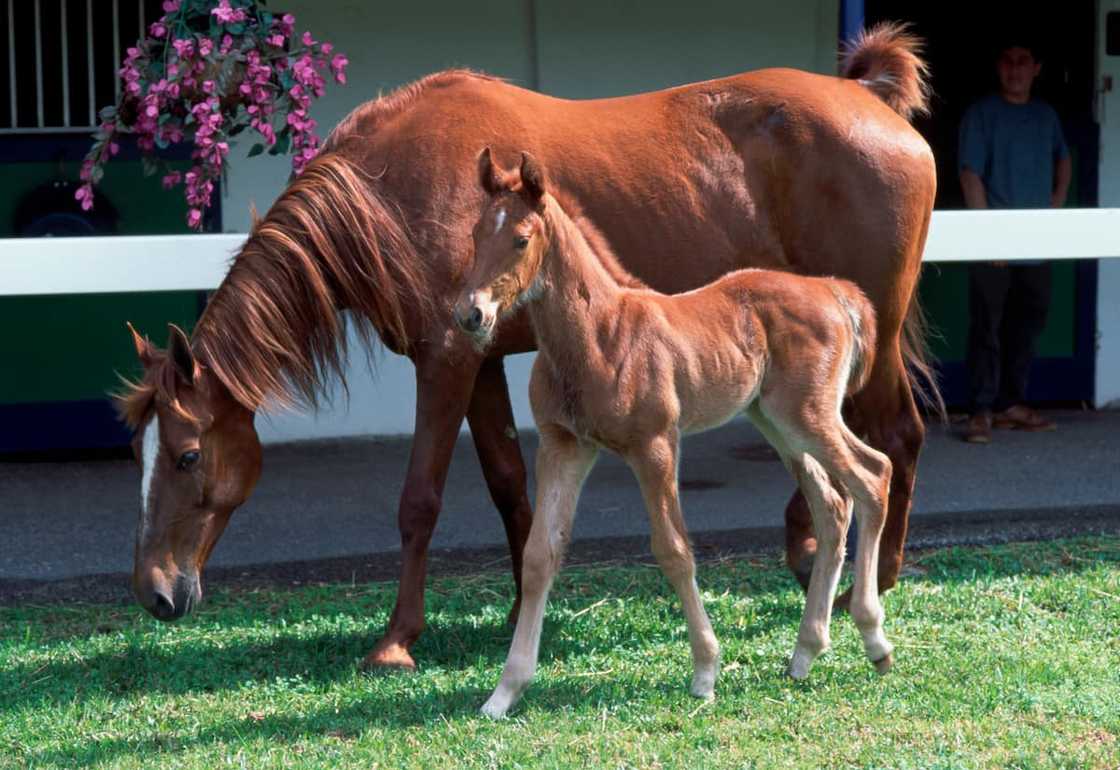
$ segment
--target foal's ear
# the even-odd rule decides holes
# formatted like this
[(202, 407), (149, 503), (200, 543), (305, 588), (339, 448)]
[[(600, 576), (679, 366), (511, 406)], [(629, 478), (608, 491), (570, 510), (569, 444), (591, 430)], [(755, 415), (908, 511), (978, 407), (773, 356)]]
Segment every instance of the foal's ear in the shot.
[(126, 321), (126, 325), (132, 337), (134, 346), (138, 357), (142, 365), (147, 368), (152, 364), (155, 358), (153, 348), (150, 342), (147, 338), (140, 335), (130, 322)]
[(486, 146), (481, 152), (478, 158), (478, 167), (479, 181), (482, 187), (489, 195), (493, 196), (502, 191), (501, 174), (493, 163), (490, 146)]
[(539, 204), (546, 189), (545, 175), (542, 166), (529, 152), (522, 152), (520, 174), (523, 191), (535, 207)]
[(195, 380), (197, 375), (197, 367), (191, 348), (189, 339), (183, 330), (175, 324), (169, 323), (168, 355), (174, 366), (178, 375), (188, 384), (192, 384)]

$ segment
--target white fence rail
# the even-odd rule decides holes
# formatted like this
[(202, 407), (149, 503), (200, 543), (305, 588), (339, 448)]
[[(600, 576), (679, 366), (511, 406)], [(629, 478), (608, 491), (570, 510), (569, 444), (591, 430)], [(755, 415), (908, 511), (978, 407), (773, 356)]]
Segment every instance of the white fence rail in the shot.
[[(230, 259), (243, 242), (245, 234), (134, 236), (75, 238), (0, 239), (0, 296), (189, 290), (216, 288), (226, 273)], [(1074, 259), (1120, 257), (1120, 209), (1070, 209), (1062, 210), (990, 211), (935, 211), (924, 259), (929, 262), (962, 262), (984, 260)]]

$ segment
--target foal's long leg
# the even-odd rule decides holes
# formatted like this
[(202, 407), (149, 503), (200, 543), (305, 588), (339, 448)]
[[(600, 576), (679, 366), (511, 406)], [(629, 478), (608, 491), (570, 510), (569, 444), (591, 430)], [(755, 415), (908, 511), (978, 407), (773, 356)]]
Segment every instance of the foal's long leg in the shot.
[(517, 701), (532, 679), (537, 665), (540, 637), (549, 589), (562, 560), (583, 483), (596, 458), (597, 450), (594, 446), (581, 443), (569, 433), (552, 426), (541, 426), (537, 463), (537, 488), (536, 511), (523, 557), (522, 604), (510, 649), (500, 682), (482, 709), (482, 713), (493, 718), (502, 718)]
[(694, 670), (690, 693), (701, 698), (714, 698), (714, 686), (719, 670), (720, 649), (701, 599), (695, 577), (695, 564), (679, 501), (677, 476), (679, 447), (676, 436), (658, 438), (640, 452), (628, 456), (627, 460), (639, 481), (651, 524), (651, 543), (653, 553), (680, 600), (686, 617)]
[(399, 507), (398, 521), (402, 542), (402, 562), (398, 598), (385, 635), (362, 663), (362, 667), (394, 667), (414, 669), (415, 664), (409, 651), (424, 628), (424, 595), (428, 547), (441, 507), (442, 495), (452, 453), (472, 392), (481, 358), (464, 355), (453, 358), (445, 351), (433, 351), (416, 360), (417, 394), (416, 424), (409, 462)]
[(813, 455), (817, 442), (811, 437), (804, 437), (801, 423), (792, 414), (787, 421), (783, 416), (755, 405), (748, 413), (754, 423), (778, 452), (794, 477), (811, 513), (817, 548), (816, 557), (812, 564), (802, 619), (788, 672), (795, 679), (806, 678), (815, 659), (830, 646), (830, 625), (833, 600), (843, 564), (845, 538), (851, 515), (851, 501), (838, 493), (832, 484), (829, 475)]
[(516, 621), (521, 600), (522, 557), (532, 522), (532, 513), (527, 496), (526, 471), (515, 427), (503, 363), (500, 357), (484, 361), (478, 375), (467, 415), (471, 432), (491, 497), (502, 518), (510, 549), (517, 595), (508, 618), (511, 623)]
[(859, 531), (853, 584), (851, 590), (850, 613), (862, 637), (866, 654), (880, 673), (886, 673), (891, 668), (893, 647), (883, 632), (884, 611), (879, 596), (878, 560), (881, 536), (888, 513), (886, 508), (891, 478), (891, 464), (886, 456), (866, 445), (841, 424), (840, 428), (845, 444), (856, 462), (843, 482), (851, 491), (854, 499), (854, 509), (859, 525)]

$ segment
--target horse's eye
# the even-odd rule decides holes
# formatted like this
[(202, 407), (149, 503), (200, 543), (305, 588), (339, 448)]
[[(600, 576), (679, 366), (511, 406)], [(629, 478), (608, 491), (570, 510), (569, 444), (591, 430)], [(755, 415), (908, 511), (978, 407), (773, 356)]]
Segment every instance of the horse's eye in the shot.
[(198, 460), (200, 455), (198, 451), (192, 450), (182, 454), (178, 460), (176, 466), (177, 470), (183, 471), (188, 470), (193, 467)]
[(526, 248), (529, 242), (529, 237), (523, 236), (519, 236), (515, 238), (514, 243), (515, 248), (519, 250)]

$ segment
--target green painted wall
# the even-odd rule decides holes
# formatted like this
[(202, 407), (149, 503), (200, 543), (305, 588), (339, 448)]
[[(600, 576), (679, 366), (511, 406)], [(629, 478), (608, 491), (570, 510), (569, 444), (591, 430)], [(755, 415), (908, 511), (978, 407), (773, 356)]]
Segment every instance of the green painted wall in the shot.
[[(11, 376), (0, 377), (0, 404), (98, 399), (119, 385), (117, 374), (136, 375), (138, 366), (125, 323), (129, 321), (162, 345), (168, 320), (192, 328), (198, 311), (197, 292), (169, 292), (165, 293), (0, 297), (0, 359), (10, 363)], [(139, 162), (115, 161), (108, 164), (101, 188), (119, 211), (118, 233), (132, 235), (188, 232), (184, 221), (186, 206), (181, 191), (163, 191), (158, 178), (144, 176)], [(0, 193), (0, 237), (11, 237), (14, 209), (24, 193), (60, 175), (58, 163), (17, 163), (5, 165)], [(63, 176), (76, 180), (78, 164), (63, 165)]]

